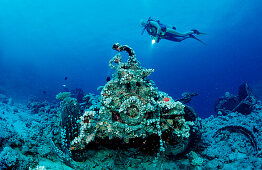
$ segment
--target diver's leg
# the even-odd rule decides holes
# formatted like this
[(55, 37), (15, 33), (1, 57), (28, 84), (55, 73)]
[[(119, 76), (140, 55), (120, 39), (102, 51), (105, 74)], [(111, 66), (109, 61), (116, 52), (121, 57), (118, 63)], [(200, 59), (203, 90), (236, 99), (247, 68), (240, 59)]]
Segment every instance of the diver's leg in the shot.
[(194, 32), (194, 34), (199, 35), (208, 35), (205, 33), (203, 33), (195, 29), (190, 30)]
[(168, 33), (172, 34), (176, 36), (182, 37), (193, 34), (194, 32), (195, 31), (190, 31), (186, 33), (180, 33), (175, 30), (171, 28), (167, 28), (166, 31)]
[(188, 38), (189, 37), (183, 37), (173, 36), (171, 35), (165, 38), (165, 39), (177, 42), (180, 42)]
[(180, 42), (190, 37), (188, 36), (177, 36), (177, 35), (166, 32), (165, 37), (164, 35), (163, 39), (172, 40), (170, 41)]
[(177, 42), (180, 42), (188, 38), (189, 37), (177, 37), (175, 38)]

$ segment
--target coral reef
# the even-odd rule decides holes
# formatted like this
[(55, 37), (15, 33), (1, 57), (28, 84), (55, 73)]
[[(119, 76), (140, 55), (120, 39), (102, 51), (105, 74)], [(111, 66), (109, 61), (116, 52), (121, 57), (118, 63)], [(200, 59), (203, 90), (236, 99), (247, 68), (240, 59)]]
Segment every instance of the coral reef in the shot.
[(3, 151), (0, 154), (0, 167), (7, 169), (21, 169), (21, 170), (25, 169), (29, 169), (29, 167), (33, 167), (35, 163), (36, 166), (36, 161), (31, 157), (27, 157), (23, 155), (16, 150), (11, 148), (12, 147), (6, 146), (8, 147), (4, 147)]
[(28, 109), (32, 111), (30, 112), (34, 114), (41, 113), (55, 113), (56, 111), (56, 106), (53, 104), (51, 104), (47, 102), (32, 101), (28, 101), (27, 106)]
[(1, 129), (0, 134), (0, 169), (27, 169), (35, 167), (38, 163), (40, 157), (43, 158), (52, 158), (52, 152), (48, 142), (50, 135), (50, 131), (54, 128), (53, 123), (58, 120), (55, 117), (56, 113), (55, 110), (50, 109), (54, 105), (43, 103), (37, 103), (42, 106), (38, 113), (32, 112), (33, 111), (24, 105), (18, 104), (12, 104), (0, 103), (0, 125)]
[(11, 104), (13, 103), (12, 98), (9, 98), (7, 95), (3, 94), (0, 93), (0, 103)]
[(73, 138), (74, 139), (77, 135), (79, 130), (78, 129), (78, 125), (77, 121), (79, 118), (81, 113), (80, 106), (76, 98), (72, 98), (70, 92), (64, 92), (60, 93), (55, 97), (59, 100), (61, 100), (59, 109), (58, 110), (60, 118), (60, 122), (61, 134), (60, 139), (62, 139), (61, 143), (62, 145), (61, 147), (63, 151), (69, 154), (71, 154), (70, 152), (71, 144), (70, 144)]
[(191, 165), (194, 166), (201, 166), (202, 165), (204, 161), (202, 157), (201, 157), (196, 153), (193, 151), (192, 151), (187, 154), (187, 155)]
[(71, 91), (71, 95), (74, 99), (75, 97), (79, 103), (82, 103), (83, 101), (84, 93), (83, 89), (79, 88), (77, 88), (72, 90)]

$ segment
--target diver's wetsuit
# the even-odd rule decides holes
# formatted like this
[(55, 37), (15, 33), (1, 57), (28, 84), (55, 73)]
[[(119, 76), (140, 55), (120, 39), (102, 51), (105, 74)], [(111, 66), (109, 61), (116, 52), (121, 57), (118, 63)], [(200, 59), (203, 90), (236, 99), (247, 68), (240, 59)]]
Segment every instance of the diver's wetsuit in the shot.
[(173, 41), (180, 42), (190, 37), (191, 36), (179, 36), (166, 32), (165, 33), (165, 34), (160, 38), (169, 40)]
[[(160, 27), (161, 28), (161, 32), (166, 32), (167, 28), (166, 25), (160, 23), (160, 21), (150, 20), (149, 20), (147, 25), (146, 28), (147, 32), (151, 35), (156, 36), (157, 34), (157, 28), (150, 23), (150, 21), (156, 22)], [(155, 29), (152, 29), (153, 28)]]
[[(189, 33), (184, 34), (174, 31), (177, 29), (174, 27), (170, 28), (163, 24), (158, 20), (155, 20), (151, 18), (149, 18), (146, 25), (145, 24), (145, 29), (142, 31), (147, 30), (148, 34), (152, 36), (152, 39), (155, 39), (157, 43), (161, 39), (165, 39), (177, 42), (180, 42), (188, 38), (193, 38), (199, 41), (204, 44), (206, 44), (200, 40), (193, 35), (194, 34), (200, 35), (199, 34), (201, 33), (197, 30), (191, 30), (191, 32)], [(143, 35), (143, 32), (142, 33)]]
[(169, 27), (164, 24), (163, 24), (158, 20), (152, 19), (150, 16), (149, 19), (148, 18), (147, 22), (143, 21), (141, 23), (143, 27), (144, 25), (144, 29), (143, 29), (141, 34), (143, 34), (145, 30), (146, 30), (151, 37), (152, 38), (152, 42), (153, 44), (155, 40), (158, 44), (159, 40), (164, 39), (177, 42), (180, 42), (188, 38), (192, 38), (200, 42), (205, 45), (207, 45), (206, 44), (195, 36), (196, 35), (205, 35), (205, 33), (202, 33), (195, 29), (191, 29), (189, 32), (185, 33), (181, 33), (177, 32), (175, 27)]
[[(167, 32), (167, 28), (166, 25), (160, 23), (160, 21), (150, 20), (149, 20), (147, 25), (146, 28), (147, 31), (149, 35), (153, 36), (157, 38), (157, 42), (161, 39), (165, 39), (178, 42), (182, 41), (187, 38), (189, 38), (189, 36), (180, 36)], [(160, 29), (160, 32), (158, 36), (157, 31), (159, 28), (158, 28), (150, 23), (150, 21), (155, 22), (159, 25)]]

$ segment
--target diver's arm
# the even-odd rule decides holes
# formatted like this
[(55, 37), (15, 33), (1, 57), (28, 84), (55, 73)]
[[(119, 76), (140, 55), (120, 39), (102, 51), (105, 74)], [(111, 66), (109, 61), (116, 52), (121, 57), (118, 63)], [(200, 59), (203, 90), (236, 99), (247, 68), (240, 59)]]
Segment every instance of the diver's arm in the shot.
[(154, 21), (150, 21), (150, 24), (156, 28), (157, 30), (156, 34), (157, 36), (160, 35), (161, 28), (158, 23)]
[(150, 24), (154, 27), (156, 28), (156, 34), (154, 36), (152, 35), (154, 37), (155, 37), (156, 42), (159, 42), (160, 38), (161, 27), (160, 26), (158, 23), (159, 22), (151, 21), (150, 20)]

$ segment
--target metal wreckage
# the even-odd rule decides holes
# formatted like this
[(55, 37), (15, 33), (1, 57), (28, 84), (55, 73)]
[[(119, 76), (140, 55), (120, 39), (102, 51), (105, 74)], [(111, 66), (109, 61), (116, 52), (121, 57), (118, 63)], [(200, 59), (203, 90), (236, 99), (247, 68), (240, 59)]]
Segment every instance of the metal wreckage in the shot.
[(181, 99), (175, 100), (167, 94), (158, 90), (157, 85), (147, 77), (155, 70), (141, 67), (135, 55), (135, 53), (130, 47), (116, 43), (113, 45), (113, 49), (119, 52), (126, 51), (129, 56), (127, 62), (122, 62), (122, 58), (119, 53), (112, 58), (109, 63), (110, 67), (115, 70), (111, 80), (106, 83), (101, 89), (101, 95), (97, 96), (89, 94), (83, 98), (84, 103), (79, 103), (76, 98), (71, 97), (70, 91), (57, 94), (57, 99), (61, 100), (59, 109), (60, 117), (60, 127), (52, 134), (55, 134), (51, 142), (57, 156), (66, 163), (72, 165), (71, 161), (81, 161), (82, 152), (95, 145), (102, 145), (113, 148), (113, 146), (122, 147), (130, 147), (138, 149), (146, 153), (173, 155), (178, 155), (184, 153), (190, 146), (194, 146), (194, 142), (201, 136), (200, 130), (201, 126), (200, 119), (189, 106), (185, 105), (196, 94), (185, 93)]

